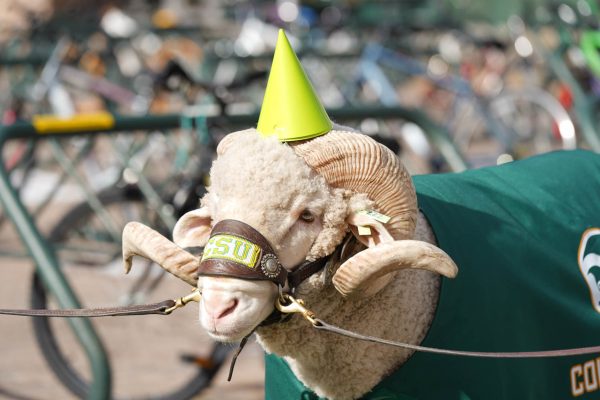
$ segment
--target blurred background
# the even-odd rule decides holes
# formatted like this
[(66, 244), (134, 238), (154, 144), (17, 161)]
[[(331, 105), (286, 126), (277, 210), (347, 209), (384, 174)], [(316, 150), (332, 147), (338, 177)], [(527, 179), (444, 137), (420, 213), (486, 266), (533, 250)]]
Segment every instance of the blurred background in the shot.
[[(123, 224), (136, 219), (168, 235), (179, 216), (199, 205), (218, 141), (229, 132), (256, 125), (279, 28), (284, 28), (333, 121), (360, 129), (396, 152), (412, 174), (454, 172), (509, 162), (545, 152), (581, 148), (600, 151), (599, 101), (600, 95), (600, 35), (597, 0), (405, 0), (399, 1), (325, 0), (304, 1), (166, 0), (141, 1), (0, 0), (0, 204), (0, 306), (27, 308), (129, 305), (179, 297), (190, 290), (154, 265), (137, 260), (130, 275), (123, 276), (120, 241)], [(0, 317), (0, 399), (262, 399), (263, 355), (256, 343), (249, 344), (240, 357), (231, 383), (225, 382), (234, 345), (213, 344), (200, 330), (193, 305), (168, 317), (110, 318), (92, 322)]]

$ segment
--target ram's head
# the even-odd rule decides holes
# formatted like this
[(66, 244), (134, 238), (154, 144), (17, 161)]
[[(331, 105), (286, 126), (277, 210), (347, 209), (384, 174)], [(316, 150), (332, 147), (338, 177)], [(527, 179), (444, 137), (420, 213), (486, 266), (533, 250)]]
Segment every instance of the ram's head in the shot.
[[(341, 296), (361, 298), (375, 294), (387, 284), (396, 270), (408, 268), (426, 269), (451, 277), (458, 269), (442, 250), (424, 242), (413, 240), (417, 214), (416, 196), (410, 177), (394, 153), (366, 136), (337, 126), (331, 132), (311, 140), (286, 144), (273, 139), (262, 137), (253, 129), (231, 134), (220, 143), (217, 157), (211, 169), (211, 183), (200, 209), (188, 213), (178, 221), (173, 235), (176, 246), (140, 225), (131, 226), (124, 232), (124, 258), (128, 265), (132, 255), (139, 254), (152, 258), (172, 273), (201, 290), (200, 319), (202, 325), (216, 340), (229, 341), (239, 340), (251, 332), (274, 311), (274, 304), (279, 292), (287, 290), (286, 284), (256, 278), (242, 279), (244, 274), (234, 277), (226, 267), (222, 273), (204, 273), (202, 265), (198, 276), (198, 260), (182, 248), (205, 247), (215, 224), (225, 220), (240, 221), (261, 233), (284, 268), (290, 272), (304, 262), (331, 256), (348, 235), (354, 235), (363, 246), (360, 252), (344, 257), (331, 267), (335, 271), (331, 280)], [(313, 283), (306, 281), (298, 287), (300, 291), (321, 290)], [(363, 210), (375, 210), (391, 219), (387, 222), (367, 214)], [(217, 258), (211, 263), (228, 262)], [(239, 264), (240, 271), (250, 267)]]

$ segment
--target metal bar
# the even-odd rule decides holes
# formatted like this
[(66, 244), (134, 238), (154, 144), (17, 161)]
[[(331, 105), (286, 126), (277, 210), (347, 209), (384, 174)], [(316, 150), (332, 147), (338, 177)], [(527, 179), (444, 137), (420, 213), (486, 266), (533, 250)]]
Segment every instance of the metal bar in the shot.
[[(50, 204), (55, 197), (58, 193), (58, 190), (53, 190), (59, 188), (66, 182), (70, 175), (66, 172), (63, 172), (58, 180), (54, 186), (54, 189), (49, 192), (46, 196), (40, 203), (30, 214), (34, 220), (38, 217), (48, 204)], [(82, 160), (86, 156), (89, 154), (90, 150), (93, 146), (93, 142), (89, 141), (84, 147), (80, 149), (78, 153), (74, 158), (72, 162), (74, 165), (78, 165)]]
[[(433, 122), (424, 114), (420, 110), (398, 106), (394, 107), (367, 106), (329, 109), (328, 114), (334, 120), (339, 121), (358, 120), (367, 118), (386, 119), (392, 119), (397, 118), (416, 123), (422, 127), (427, 135), (432, 137), (442, 153), (446, 157), (453, 170), (463, 170), (468, 167), (468, 163), (452, 143), (446, 130)], [(59, 131), (57, 126), (54, 130), (40, 134), (32, 123), (19, 122), (12, 125), (0, 128), (0, 134), (4, 139), (13, 138), (29, 139), (55, 136), (84, 135), (121, 131), (152, 130), (172, 129), (181, 127), (182, 121), (182, 116), (177, 114), (168, 114), (164, 115), (153, 115), (126, 117), (115, 115), (113, 124), (108, 128), (104, 126), (91, 126), (79, 127), (67, 126), (66, 131)], [(258, 120), (259, 113), (207, 117), (206, 122), (209, 126), (216, 124), (225, 124), (232, 127), (243, 126), (254, 126)]]
[(173, 114), (167, 114), (163, 115), (152, 115), (127, 117), (113, 116), (114, 122), (110, 127), (98, 125), (99, 126), (86, 126), (78, 127), (69, 125), (70, 119), (66, 119), (63, 131), (58, 124), (52, 131), (40, 132), (31, 122), (18, 122), (8, 126), (0, 126), (0, 136), (5, 139), (15, 139), (20, 138), (24, 139), (41, 138), (55, 136), (59, 136), (63, 137), (75, 135), (88, 135), (108, 132), (123, 131), (148, 130), (156, 130), (178, 128), (180, 125), (180, 116)]
[(96, 193), (89, 183), (81, 176), (76, 171), (75, 163), (71, 161), (58, 142), (55, 138), (51, 138), (51, 148), (57, 161), (70, 178), (74, 180), (82, 190), (88, 203), (95, 213), (98, 215), (101, 222), (115, 241), (120, 241), (121, 237), (121, 233), (108, 212), (103, 206)]
[(128, 162), (126, 155), (127, 150), (113, 140), (112, 147), (122, 156), (118, 158), (123, 168), (127, 168), (136, 175), (137, 185), (152, 209), (156, 211), (163, 222), (171, 230), (175, 225), (177, 221), (173, 213), (166, 211), (165, 204), (159, 193), (154, 188), (147, 178), (143, 175), (143, 167), (142, 163), (131, 162), (131, 157)]
[(0, 66), (22, 66), (42, 65), (46, 63), (51, 52), (44, 52), (46, 53), (38, 52), (33, 52), (28, 55), (23, 57), (0, 56)]
[(363, 78), (372, 83), (379, 89), (379, 99), (383, 105), (390, 107), (398, 105), (398, 99), (394, 86), (389, 80), (377, 63), (366, 60), (362, 60), (359, 67), (362, 70)]
[(60, 67), (60, 64), (63, 58), (69, 42), (66, 37), (61, 37), (44, 66), (40, 74), (40, 77), (33, 87), (31, 92), (31, 96), (34, 102), (39, 103), (46, 94), (53, 83)]

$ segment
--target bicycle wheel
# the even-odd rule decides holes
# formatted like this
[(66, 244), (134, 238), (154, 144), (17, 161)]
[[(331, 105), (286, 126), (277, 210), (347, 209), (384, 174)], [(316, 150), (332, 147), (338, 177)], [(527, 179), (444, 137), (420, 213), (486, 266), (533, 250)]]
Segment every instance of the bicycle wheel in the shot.
[[(195, 318), (193, 307), (169, 316), (169, 324), (162, 318), (148, 317), (91, 319), (106, 347), (114, 374), (113, 392), (116, 398), (160, 399), (169, 400), (188, 399), (207, 387), (230, 351), (230, 347), (215, 343), (188, 324)], [(133, 273), (140, 272), (136, 277), (122, 276), (121, 243), (116, 243), (87, 203), (82, 203), (73, 208), (52, 230), (52, 243), (57, 247), (62, 269), (73, 289), (85, 307), (97, 307), (113, 305), (121, 298), (120, 303), (152, 302), (178, 296), (189, 289), (175, 279), (163, 274), (157, 265), (134, 266)], [(83, 351), (73, 344), (75, 340), (65, 320), (36, 317), (33, 321), (36, 338), (49, 365), (63, 384), (78, 397), (85, 397), (89, 390), (90, 374)], [(155, 213), (146, 206), (138, 189), (130, 187), (125, 189), (110, 189), (100, 193), (99, 199), (119, 227), (130, 220), (146, 222), (156, 221)], [(54, 308), (55, 302), (36, 273), (31, 284), (31, 303), (33, 308)], [(78, 246), (88, 253), (79, 258), (75, 256)], [(147, 264), (136, 259), (135, 264)], [(164, 340), (176, 336), (177, 340)]]
[(58, 252), (62, 260), (66, 260), (78, 264), (102, 266), (117, 258), (121, 251), (120, 236), (120, 231), (128, 221), (139, 220), (150, 225), (156, 223), (156, 215), (145, 207), (143, 200), (143, 195), (136, 186), (127, 186), (123, 188), (110, 188), (98, 194), (98, 199), (105, 209), (110, 214), (115, 232), (111, 232), (107, 227), (105, 222), (98, 218), (89, 203), (85, 202), (80, 203), (67, 212), (51, 230), (48, 236), (49, 240)]
[(491, 108), (498, 119), (508, 126), (513, 137), (513, 146), (512, 151), (516, 158), (523, 158), (530, 155), (543, 153), (556, 150), (571, 150), (576, 148), (575, 127), (568, 113), (558, 100), (549, 93), (539, 88), (532, 87), (517, 91), (507, 91), (495, 98), (491, 104)]
[(521, 159), (533, 155), (561, 149), (576, 149), (575, 127), (568, 113), (556, 99), (549, 93), (539, 88), (531, 87), (518, 91), (505, 91), (497, 96), (488, 103), (485, 116), (474, 107), (469, 108), (462, 114), (458, 124), (461, 128), (456, 130), (455, 141), (462, 152), (470, 158), (474, 166), (494, 165), (500, 155), (507, 154), (516, 159)]

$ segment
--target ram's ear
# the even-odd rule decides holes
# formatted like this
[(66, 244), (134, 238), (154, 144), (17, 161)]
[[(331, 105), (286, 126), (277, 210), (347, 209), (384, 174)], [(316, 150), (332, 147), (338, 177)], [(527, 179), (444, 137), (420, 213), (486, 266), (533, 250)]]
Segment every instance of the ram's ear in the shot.
[(178, 246), (183, 248), (194, 247), (203, 247), (208, 240), (212, 227), (212, 220), (207, 206), (199, 209), (191, 211), (183, 215), (177, 222), (173, 231), (173, 240)]
[(367, 247), (373, 247), (378, 244), (390, 242), (394, 241), (394, 239), (382, 223), (376, 219), (374, 217), (362, 212), (354, 212), (345, 220), (349, 225), (352, 232), (357, 239)]

